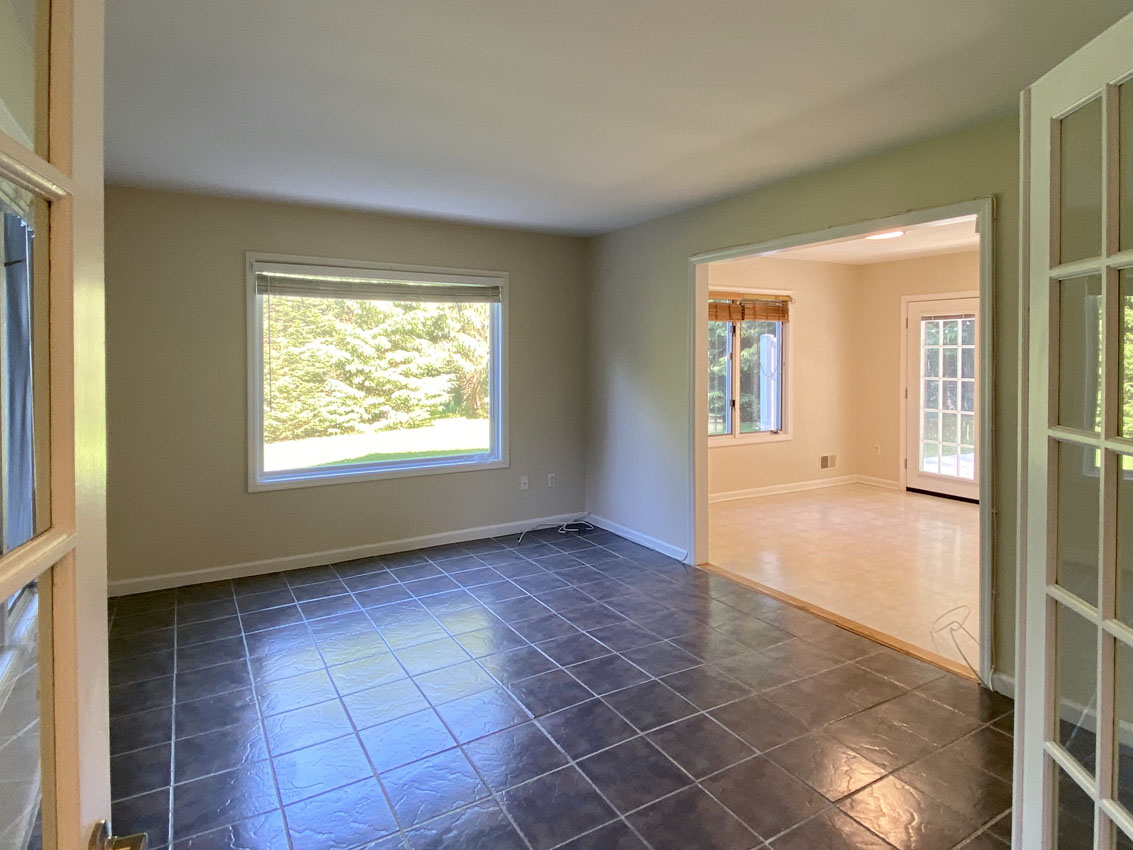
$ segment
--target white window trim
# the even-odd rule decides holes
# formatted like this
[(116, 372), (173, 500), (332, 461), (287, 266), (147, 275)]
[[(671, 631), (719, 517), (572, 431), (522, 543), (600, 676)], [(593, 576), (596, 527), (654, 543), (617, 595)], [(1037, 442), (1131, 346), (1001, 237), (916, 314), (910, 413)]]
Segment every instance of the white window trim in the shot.
[[(781, 442), (793, 440), (792, 430), (794, 421), (793, 396), (790, 385), (793, 359), (794, 334), (789, 325), (796, 321), (793, 299), (794, 290), (780, 290), (728, 284), (725, 289), (730, 292), (748, 293), (756, 295), (782, 296), (793, 300), (790, 311), (790, 321), (784, 329), (786, 343), (781, 358), (783, 371), (782, 382), (782, 414), (786, 421), (786, 427), (778, 431), (741, 433), (734, 427), (732, 434), (710, 435), (707, 439), (708, 449), (733, 446)], [(738, 397), (736, 390), (739, 380), (738, 371), (733, 362), (733, 396)], [(738, 416), (738, 409), (733, 416)]]
[[(245, 260), (246, 275), (247, 347), (247, 432), (248, 492), (254, 492), (504, 468), (509, 467), (508, 346), (508, 276), (506, 272), (381, 263), (270, 253), (247, 252)], [(490, 391), (490, 408), (495, 415), (489, 453), (399, 462), (395, 465), (377, 467), (373, 464), (291, 470), (267, 473), (263, 469), (263, 383), (262, 316), (256, 290), (256, 267), (271, 264), (325, 267), (337, 274), (345, 269), (395, 273), (410, 279), (440, 276), (497, 285), (501, 293), (497, 320), (492, 323)]]

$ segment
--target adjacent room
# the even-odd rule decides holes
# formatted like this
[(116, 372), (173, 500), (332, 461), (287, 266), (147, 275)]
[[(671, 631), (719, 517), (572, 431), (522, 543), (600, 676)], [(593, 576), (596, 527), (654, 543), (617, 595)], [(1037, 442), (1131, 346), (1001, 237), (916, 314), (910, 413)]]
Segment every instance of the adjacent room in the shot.
[(967, 215), (708, 263), (708, 485), (711, 565), (752, 585), (917, 656), (970, 676), (980, 673), (980, 325), (980, 238), (975, 215)]

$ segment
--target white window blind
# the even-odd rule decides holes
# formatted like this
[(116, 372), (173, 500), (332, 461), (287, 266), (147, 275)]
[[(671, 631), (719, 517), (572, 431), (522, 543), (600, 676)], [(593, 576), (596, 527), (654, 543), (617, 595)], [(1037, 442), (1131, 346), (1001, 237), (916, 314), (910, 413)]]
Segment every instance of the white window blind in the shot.
[(270, 296), (317, 297), (357, 300), (437, 302), (458, 303), (500, 303), (502, 296), (502, 289), (498, 278), (375, 270), (372, 275), (364, 269), (256, 263), (254, 267), (257, 294)]

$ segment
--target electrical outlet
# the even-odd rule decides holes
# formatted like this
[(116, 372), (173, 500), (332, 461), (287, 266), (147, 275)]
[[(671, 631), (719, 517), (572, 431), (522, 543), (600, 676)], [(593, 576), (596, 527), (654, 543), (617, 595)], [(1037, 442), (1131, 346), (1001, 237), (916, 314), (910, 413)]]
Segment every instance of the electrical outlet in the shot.
[(526, 474), (520, 477), (520, 490), (525, 491), (529, 490), (529, 478)]
[(556, 484), (556, 473), (547, 473), (547, 488), (554, 488)]
[(881, 449), (880, 444), (874, 444), (873, 449), (874, 447), (874, 453), (879, 456), (881, 453)]

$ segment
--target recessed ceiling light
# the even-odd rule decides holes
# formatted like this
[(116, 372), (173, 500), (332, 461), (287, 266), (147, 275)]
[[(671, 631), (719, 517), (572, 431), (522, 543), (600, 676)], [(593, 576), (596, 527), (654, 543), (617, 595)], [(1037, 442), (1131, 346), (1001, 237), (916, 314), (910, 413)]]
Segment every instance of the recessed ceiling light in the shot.
[(900, 237), (904, 235), (905, 231), (901, 230), (897, 230), (893, 231), (885, 232), (870, 235), (864, 238), (868, 240), (882, 240)]

